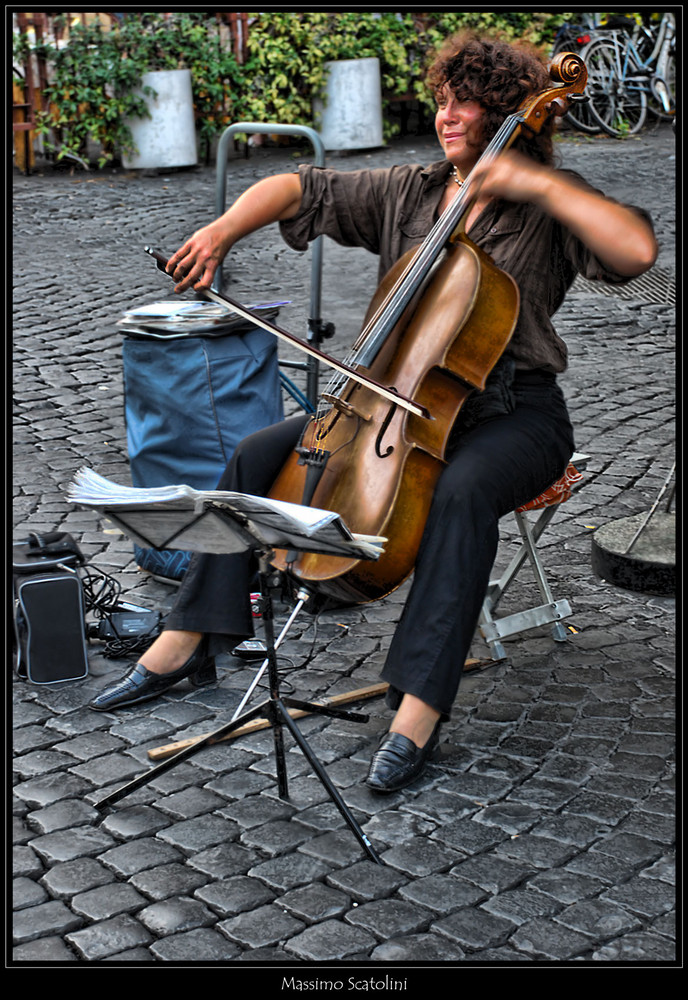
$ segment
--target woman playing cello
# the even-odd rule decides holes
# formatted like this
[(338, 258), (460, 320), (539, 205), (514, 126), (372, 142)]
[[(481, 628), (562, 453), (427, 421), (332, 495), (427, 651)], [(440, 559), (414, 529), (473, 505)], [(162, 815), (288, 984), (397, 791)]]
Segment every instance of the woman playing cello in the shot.
[[(378, 793), (401, 789), (417, 778), (437, 748), (440, 723), (449, 718), (497, 552), (499, 518), (539, 495), (561, 476), (574, 449), (573, 432), (557, 376), (566, 369), (567, 351), (550, 321), (578, 273), (589, 279), (620, 283), (651, 268), (658, 252), (651, 224), (644, 213), (606, 197), (574, 173), (554, 168), (550, 125), (536, 135), (520, 137), (512, 150), (487, 161), (481, 156), (504, 119), (550, 83), (546, 68), (528, 48), (463, 34), (448, 41), (430, 69), (429, 80), (437, 100), (436, 131), (445, 158), (425, 168), (419, 165), (346, 172), (308, 166), (260, 181), (245, 192), (222, 217), (195, 233), (170, 259), (167, 269), (177, 283), (176, 291), (209, 289), (218, 266), (238, 239), (276, 221), (288, 245), (300, 250), (322, 233), (345, 245), (363, 247), (379, 255), (381, 276), (409, 249), (421, 242), (458, 195), (469, 172), (477, 195), (464, 221), (465, 234), (517, 282), (521, 303), (513, 336), (482, 392), (473, 394), (461, 410), (450, 439), (416, 559), (412, 584), (383, 669), (394, 718), (371, 762), (366, 784)], [(96, 697), (90, 707), (105, 711), (150, 700), (185, 677), (202, 684), (213, 677), (213, 653), (252, 635), (249, 593), (253, 569), (248, 555), (194, 556), (162, 633), (126, 676)], [(306, 418), (297, 417), (252, 435), (239, 445), (217, 489), (265, 495), (302, 434)]]

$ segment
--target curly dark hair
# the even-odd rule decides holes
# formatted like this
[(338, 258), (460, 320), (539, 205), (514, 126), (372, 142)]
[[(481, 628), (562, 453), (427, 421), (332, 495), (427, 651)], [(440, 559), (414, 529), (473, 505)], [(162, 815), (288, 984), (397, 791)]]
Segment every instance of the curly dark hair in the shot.
[[(450, 89), (459, 101), (476, 101), (483, 109), (481, 152), (485, 149), (507, 116), (517, 111), (527, 98), (551, 85), (548, 70), (536, 49), (524, 43), (509, 43), (497, 37), (484, 38), (465, 30), (450, 37), (437, 52), (428, 72), (427, 83), (439, 101), (445, 85)], [(552, 164), (554, 158), (552, 136), (555, 126), (553, 115), (537, 136), (520, 136), (513, 147), (544, 164)]]

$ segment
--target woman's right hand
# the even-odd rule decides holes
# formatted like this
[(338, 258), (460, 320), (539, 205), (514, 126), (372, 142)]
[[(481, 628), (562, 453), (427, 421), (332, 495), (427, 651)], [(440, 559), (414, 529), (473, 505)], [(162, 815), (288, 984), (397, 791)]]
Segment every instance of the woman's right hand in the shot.
[(242, 194), (224, 215), (199, 230), (169, 259), (166, 270), (176, 281), (175, 292), (180, 293), (191, 287), (199, 291), (210, 288), (216, 271), (230, 249), (239, 239), (269, 224), (292, 217), (299, 211), (302, 195), (301, 183), (298, 173), (288, 173), (265, 178), (255, 184)]
[(175, 292), (179, 294), (191, 287), (199, 291), (210, 288), (216, 271), (232, 245), (222, 238), (218, 224), (221, 220), (216, 221), (200, 229), (175, 252), (167, 263), (166, 270), (176, 281)]

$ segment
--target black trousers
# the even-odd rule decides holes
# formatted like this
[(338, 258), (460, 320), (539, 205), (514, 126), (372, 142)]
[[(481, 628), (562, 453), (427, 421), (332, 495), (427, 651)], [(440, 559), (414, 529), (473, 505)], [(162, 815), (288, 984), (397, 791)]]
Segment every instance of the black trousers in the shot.
[[(411, 588), (381, 676), (390, 683), (389, 705), (396, 709), (404, 692), (414, 694), (448, 718), (459, 686), (465, 660), (471, 644), (497, 550), (499, 519), (540, 494), (561, 476), (574, 449), (573, 434), (564, 398), (554, 376), (544, 372), (518, 373), (513, 384), (511, 412), (486, 419), (459, 436), (447, 458), (447, 464), (438, 481), (414, 571)], [(165, 628), (205, 632), (233, 644), (253, 633), (249, 594), (254, 568), (251, 556), (242, 553), (225, 556), (194, 555)], [(239, 444), (217, 488), (264, 495), (299, 438), (307, 417), (296, 417), (252, 435)]]

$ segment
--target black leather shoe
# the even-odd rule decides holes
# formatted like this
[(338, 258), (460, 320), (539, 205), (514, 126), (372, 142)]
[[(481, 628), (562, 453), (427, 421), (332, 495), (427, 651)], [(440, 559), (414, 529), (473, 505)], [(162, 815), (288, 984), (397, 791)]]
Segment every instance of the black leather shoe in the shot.
[(438, 722), (424, 747), (418, 748), (412, 740), (398, 733), (390, 732), (384, 736), (377, 751), (373, 755), (366, 781), (366, 786), (379, 793), (386, 793), (399, 790), (416, 780), (424, 771), (428, 761), (439, 757), (439, 732), (441, 723)]
[(146, 669), (140, 662), (133, 669), (117, 682), (103, 690), (88, 706), (97, 711), (106, 711), (141, 703), (155, 698), (187, 676), (194, 687), (201, 687), (216, 681), (215, 659), (207, 654), (207, 642), (205, 636), (187, 662), (175, 671), (165, 674), (157, 674)]

